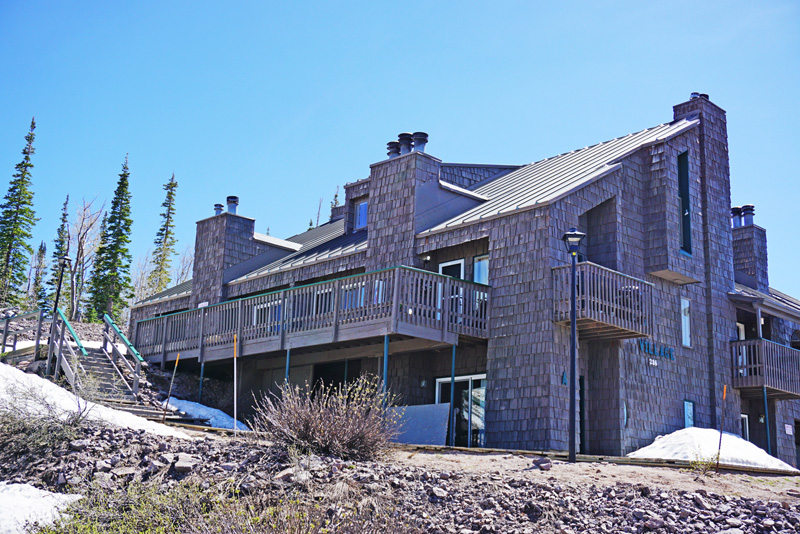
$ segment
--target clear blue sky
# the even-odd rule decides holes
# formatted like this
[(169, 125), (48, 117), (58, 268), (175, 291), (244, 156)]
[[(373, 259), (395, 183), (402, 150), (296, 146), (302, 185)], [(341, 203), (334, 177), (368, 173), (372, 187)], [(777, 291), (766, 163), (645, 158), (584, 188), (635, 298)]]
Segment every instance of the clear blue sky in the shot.
[(0, 0), (0, 189), (13, 174), (32, 115), (38, 122), (33, 176), (37, 216), (35, 244), (44, 239), (50, 251), (64, 197), (110, 200), (125, 153), (130, 153), (134, 257), (151, 247), (158, 225), (163, 185), (174, 171), (179, 182), (177, 223), (181, 248), (193, 242), (195, 221), (212, 214), (212, 206), (229, 195), (241, 196), (240, 214), (257, 218), (257, 230), (284, 238), (305, 229), (322, 196), (324, 214), (337, 186), (369, 175), (369, 164), (385, 158), (385, 144), (402, 131), (426, 130), (431, 136), (427, 152), (451, 162), (526, 163), (672, 120), (671, 106), (687, 99), (691, 91), (704, 92), (727, 111), (733, 203), (756, 205), (756, 222), (769, 230), (771, 284), (800, 298), (797, 241), (800, 188), (797, 160), (800, 149), (800, 3), (795, 1), (533, 2), (179, 2), (16, 2)]

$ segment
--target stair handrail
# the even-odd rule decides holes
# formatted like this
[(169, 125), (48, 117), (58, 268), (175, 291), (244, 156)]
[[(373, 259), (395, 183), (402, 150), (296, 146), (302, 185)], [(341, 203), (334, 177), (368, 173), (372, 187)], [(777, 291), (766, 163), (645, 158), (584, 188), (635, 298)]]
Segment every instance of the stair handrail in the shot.
[[(35, 339), (36, 343), (35, 347), (34, 354), (38, 354), (39, 342), (41, 335), (43, 323), (45, 320), (45, 312), (43, 308), (32, 311), (7, 317), (2, 320), (3, 324), (2, 331), (2, 346), (0, 346), (0, 352), (6, 352), (7, 341), (9, 337), (13, 336), (13, 341), (11, 351), (16, 351), (17, 341), (17, 336), (23, 333), (36, 331)], [(35, 326), (13, 331), (9, 331), (9, 325), (16, 322), (29, 318), (38, 317), (38, 320)]]
[(70, 334), (83, 355), (84, 356), (88, 356), (87, 352), (72, 326), (61, 309), (57, 308), (56, 310), (62, 321), (67, 327)]
[(125, 346), (135, 357), (135, 358), (141, 362), (144, 362), (144, 360), (138, 351), (128, 339), (122, 332), (113, 320), (108, 314), (104, 314), (103, 319), (104, 323), (112, 328)]
[[(56, 308), (56, 313), (53, 319), (51, 334), (50, 344), (53, 348), (51, 353), (55, 354), (56, 358), (55, 372), (54, 377), (61, 370), (74, 390), (78, 388), (80, 380), (80, 376), (78, 373), (78, 366), (85, 373), (77, 355), (68, 341), (65, 346), (77, 365), (76, 369), (73, 370), (68, 359), (64, 357), (65, 334), (64, 327), (66, 327), (70, 335), (83, 356), (88, 358), (88, 354), (77, 334), (63, 312), (60, 308)], [(54, 338), (57, 330), (59, 319), (62, 325), (59, 331), (58, 349), (56, 353), (55, 346), (56, 342)], [(50, 357), (48, 354), (48, 370), (49, 368)]]
[[(125, 383), (134, 395), (138, 395), (141, 375), (141, 367), (144, 360), (128, 339), (121, 331), (113, 320), (108, 314), (104, 314), (103, 318), (106, 328), (103, 334), (104, 339), (102, 347), (103, 352), (109, 359), (116, 369), (118, 373), (123, 379)], [(133, 376), (132, 384), (128, 384), (116, 364), (118, 356)], [(118, 348), (115, 343), (116, 338), (120, 339), (126, 348), (128, 353), (134, 356), (135, 365), (131, 365), (123, 353)], [(110, 343), (113, 356), (106, 350), (106, 342)], [(109, 335), (109, 329), (113, 330), (113, 335)]]

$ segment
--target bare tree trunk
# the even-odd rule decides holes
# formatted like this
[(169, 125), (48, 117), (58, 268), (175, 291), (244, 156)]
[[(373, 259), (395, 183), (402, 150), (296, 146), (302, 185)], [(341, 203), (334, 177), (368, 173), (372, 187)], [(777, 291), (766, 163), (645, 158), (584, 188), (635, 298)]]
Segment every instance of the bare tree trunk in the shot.
[(77, 211), (77, 217), (71, 228), (70, 235), (71, 248), (75, 254), (70, 271), (70, 295), (69, 320), (75, 320), (78, 316), (85, 287), (85, 282), (89, 274), (100, 239), (99, 229), (99, 222), (102, 216), (104, 204), (97, 209), (93, 207), (95, 200), (87, 201), (83, 199)]

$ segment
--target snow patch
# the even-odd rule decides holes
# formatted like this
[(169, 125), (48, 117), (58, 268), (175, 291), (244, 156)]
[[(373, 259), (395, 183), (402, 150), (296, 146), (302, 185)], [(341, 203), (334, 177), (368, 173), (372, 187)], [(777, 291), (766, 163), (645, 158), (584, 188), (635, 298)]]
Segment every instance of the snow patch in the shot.
[[(690, 461), (705, 460), (712, 458), (717, 454), (720, 441), (720, 432), (713, 429), (689, 427), (658, 438), (650, 445), (628, 454), (631, 458), (654, 459), (669, 459)], [(800, 472), (788, 464), (770, 455), (764, 450), (752, 443), (743, 439), (737, 435), (724, 432), (722, 436), (722, 447), (720, 453), (720, 465), (762, 468), (796, 473)]]
[(26, 532), (25, 524), (35, 522), (41, 525), (50, 525), (58, 518), (61, 510), (82, 497), (78, 495), (59, 494), (41, 490), (26, 484), (9, 484), (0, 481), (0, 534), (22, 534)]
[(76, 411), (79, 406), (88, 405), (88, 420), (111, 424), (135, 430), (142, 430), (157, 435), (189, 439), (193, 439), (185, 433), (165, 425), (153, 422), (132, 414), (89, 402), (47, 380), (32, 374), (27, 374), (9, 365), (0, 364), (0, 409), (12, 408), (36, 415), (45, 415), (46, 410), (44, 402), (54, 408), (58, 416), (65, 418)]
[[(234, 429), (234, 419), (222, 411), (194, 402), (178, 399), (174, 397), (169, 397), (169, 408), (181, 411), (192, 417), (203, 419), (207, 419), (212, 427), (226, 429)], [(245, 424), (240, 421), (236, 421), (236, 426), (237, 430), (249, 431), (250, 429)]]

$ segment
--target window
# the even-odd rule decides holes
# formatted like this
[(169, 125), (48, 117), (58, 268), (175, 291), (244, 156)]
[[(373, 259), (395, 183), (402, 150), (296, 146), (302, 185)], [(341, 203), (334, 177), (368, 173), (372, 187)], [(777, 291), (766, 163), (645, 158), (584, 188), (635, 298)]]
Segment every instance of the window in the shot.
[(680, 212), (680, 247), (681, 251), (691, 254), (692, 250), (691, 243), (691, 218), (690, 209), (689, 178), (688, 151), (678, 155), (677, 163), (678, 169), (678, 174), (679, 196), (678, 201)]
[(680, 304), (681, 302), (681, 315), (682, 337), (682, 344), (686, 347), (691, 347), (691, 325), (690, 302), (688, 298), (681, 297)]
[(488, 255), (474, 257), (473, 268), (473, 282), (488, 285), (488, 279), (489, 259)]
[(750, 442), (749, 425), (749, 414), (740, 414), (741, 428), (741, 434), (743, 439)]
[(355, 214), (354, 212), (355, 222), (354, 227), (357, 231), (357, 229), (365, 228), (367, 225), (368, 201), (364, 200), (356, 203), (355, 206)]
[(684, 400), (684, 428), (689, 428), (695, 426), (695, 403), (692, 401)]

